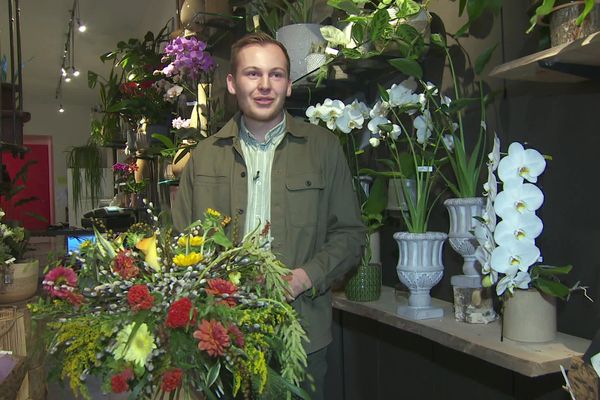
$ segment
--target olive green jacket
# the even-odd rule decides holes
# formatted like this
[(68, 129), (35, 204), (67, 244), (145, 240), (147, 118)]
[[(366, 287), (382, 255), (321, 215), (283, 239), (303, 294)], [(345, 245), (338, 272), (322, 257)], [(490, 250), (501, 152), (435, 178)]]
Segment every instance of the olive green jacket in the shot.
[[(306, 348), (309, 353), (325, 347), (331, 340), (331, 283), (359, 263), (366, 235), (353, 187), (347, 162), (336, 137), (326, 129), (302, 121), (286, 114), (286, 135), (276, 149), (272, 167), (271, 214), (272, 252), (289, 268), (304, 268), (314, 287), (301, 295), (292, 303), (301, 317), (310, 341)], [(240, 224), (239, 231), (243, 233), (244, 213), (247, 203), (247, 174), (239, 139), (239, 113), (227, 123), (220, 131), (204, 140), (195, 148), (189, 161), (182, 174), (172, 213), (175, 226), (180, 231), (192, 222), (201, 218), (205, 210), (210, 207), (230, 216)]]

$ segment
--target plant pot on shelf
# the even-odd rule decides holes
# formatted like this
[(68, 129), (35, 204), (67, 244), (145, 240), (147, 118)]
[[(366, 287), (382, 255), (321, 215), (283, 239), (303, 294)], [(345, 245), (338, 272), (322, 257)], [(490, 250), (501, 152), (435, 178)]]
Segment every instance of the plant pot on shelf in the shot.
[(443, 275), (442, 251), (444, 242), (448, 235), (440, 232), (413, 233), (405, 232), (396, 232), (394, 237), (399, 247), (399, 260), (397, 266), (398, 277), (403, 284), (409, 288), (410, 294), (407, 305), (400, 305), (397, 310), (398, 315), (408, 318), (417, 320), (443, 317), (443, 308), (433, 307), (431, 303), (430, 289), (440, 281)]
[(556, 309), (556, 298), (540, 293), (537, 289), (531, 288), (527, 290), (515, 290), (513, 295), (509, 297), (504, 301), (503, 321), (503, 336), (508, 339), (524, 342), (539, 343), (551, 341), (555, 339), (557, 330)]
[(293, 82), (302, 76), (306, 74), (307, 68), (307, 63), (306, 59), (313, 44), (326, 43), (320, 31), (321, 24), (292, 24), (284, 26), (277, 30), (276, 35), (277, 40), (284, 44), (288, 52), (290, 59), (290, 77)]
[(231, 8), (228, 0), (221, 0), (217, 1), (211, 0), (180, 0), (181, 7), (180, 12), (180, 19), (183, 27), (186, 31), (199, 33), (205, 31), (207, 27), (207, 23), (211, 23), (216, 24), (229, 22), (232, 20), (226, 16), (231, 14)]
[(317, 70), (327, 62), (327, 56), (323, 53), (311, 53), (306, 56), (306, 73), (312, 73), (306, 78), (310, 79), (314, 79), (319, 71)]
[(12, 303), (22, 301), (32, 297), (36, 292), (38, 287), (39, 265), (39, 260), (34, 259), (12, 264), (6, 268), (4, 274), (0, 275), (0, 304)]
[(388, 202), (386, 208), (388, 211), (397, 212), (408, 210), (407, 193), (416, 204), (416, 180), (412, 179), (407, 179), (393, 178), (389, 179), (388, 188)]
[(377, 231), (370, 234), (368, 242), (369, 242), (370, 252), (371, 256), (368, 264), (361, 263), (354, 273), (346, 283), (344, 290), (347, 298), (353, 301), (373, 301), (379, 299), (381, 293), (382, 279), (382, 270), (380, 254), (380, 233)]
[(480, 267), (475, 257), (475, 252), (478, 247), (478, 242), (472, 233), (477, 223), (476, 217), (480, 217), (483, 213), (485, 201), (481, 196), (472, 198), (454, 198), (446, 200), (444, 204), (448, 210), (450, 223), (449, 236), (449, 241), (453, 249), (463, 257), (462, 274), (452, 276), (451, 281), (453, 288), (455, 317), (458, 321), (470, 323), (488, 323), (496, 319), (496, 314), (493, 308), (493, 301), (491, 289), (482, 287)]
[(550, 16), (550, 36), (551, 46), (557, 46), (562, 44), (569, 43), (575, 40), (580, 39), (600, 30), (600, 3), (595, 6), (583, 21), (581, 25), (577, 25), (576, 21), (584, 8), (584, 1), (575, 1), (560, 5), (554, 8)]

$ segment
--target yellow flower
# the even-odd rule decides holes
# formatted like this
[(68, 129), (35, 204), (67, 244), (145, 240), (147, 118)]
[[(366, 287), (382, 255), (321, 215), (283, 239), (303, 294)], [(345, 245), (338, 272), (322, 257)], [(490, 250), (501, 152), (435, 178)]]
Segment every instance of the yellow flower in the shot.
[(189, 241), (189, 245), (192, 246), (201, 246), (204, 242), (204, 238), (201, 236), (197, 236), (185, 235), (187, 236), (183, 236), (178, 239), (177, 243), (179, 247), (186, 247), (188, 243), (188, 239)]
[(229, 273), (228, 276), (229, 280), (236, 285), (238, 285), (240, 284), (241, 274), (240, 272), (231, 272), (233, 273)]
[(85, 241), (81, 243), (80, 248), (81, 249), (83, 249), (88, 247), (92, 244), (91, 240), (85, 240)]
[(191, 252), (188, 254), (179, 254), (174, 257), (173, 261), (177, 266), (184, 267), (195, 265), (202, 261), (204, 257), (201, 253)]
[(135, 245), (145, 256), (145, 262), (152, 268), (157, 271), (161, 270), (160, 269), (160, 264), (158, 259), (157, 248), (157, 242), (156, 233), (150, 237), (145, 238), (141, 240)]
[(217, 218), (221, 216), (221, 213), (211, 208), (208, 208), (207, 210), (207, 214), (209, 215)]
[(117, 336), (117, 346), (113, 352), (115, 359), (123, 359), (134, 363), (143, 368), (146, 362), (146, 361), (151, 353), (156, 347), (153, 335), (148, 331), (148, 326), (144, 323), (141, 324), (130, 341), (130, 337), (135, 323), (131, 323), (124, 328)]

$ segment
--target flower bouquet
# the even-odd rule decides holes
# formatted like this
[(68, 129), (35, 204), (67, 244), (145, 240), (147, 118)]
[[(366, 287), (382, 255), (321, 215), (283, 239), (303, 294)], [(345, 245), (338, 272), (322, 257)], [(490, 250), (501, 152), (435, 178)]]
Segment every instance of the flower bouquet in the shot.
[(34, 318), (46, 320), (47, 348), (61, 380), (68, 379), (72, 390), (89, 398), (85, 383), (88, 374), (100, 377), (105, 392), (130, 392), (130, 398), (188, 398), (200, 393), (207, 399), (226, 398), (291, 398), (291, 394), (304, 398), (306, 394), (297, 387), (303, 380), (306, 357), (302, 343), (307, 339), (294, 310), (286, 301), (288, 286), (285, 277), (288, 271), (265, 247), (267, 231), (247, 235), (241, 243), (234, 244), (224, 232), (230, 219), (209, 208), (203, 220), (193, 223), (181, 234), (173, 236), (170, 228), (159, 227), (151, 202), (147, 210), (153, 225), (135, 224), (124, 234), (95, 234), (96, 243), (84, 242), (80, 248), (50, 269), (42, 283), (47, 296), (30, 305)]

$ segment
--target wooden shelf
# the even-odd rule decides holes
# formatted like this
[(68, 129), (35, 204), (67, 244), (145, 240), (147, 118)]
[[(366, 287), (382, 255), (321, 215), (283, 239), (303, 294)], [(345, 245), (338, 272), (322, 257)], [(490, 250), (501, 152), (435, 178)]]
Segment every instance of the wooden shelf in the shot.
[(596, 32), (584, 38), (570, 43), (557, 46), (499, 65), (492, 70), (489, 75), (491, 77), (513, 80), (520, 80), (544, 82), (573, 83), (585, 81), (587, 78), (542, 67), (539, 62), (547, 61), (561, 63), (587, 66), (600, 67), (600, 32)]
[(469, 324), (456, 321), (451, 303), (433, 299), (434, 305), (444, 308), (444, 318), (436, 320), (411, 320), (398, 316), (396, 312), (398, 305), (407, 305), (408, 299), (403, 296), (396, 296), (394, 289), (389, 287), (383, 287), (380, 299), (373, 302), (355, 302), (347, 300), (343, 293), (333, 293), (333, 308), (368, 318), (423, 337), (445, 346), (529, 377), (535, 377), (560, 371), (560, 365), (568, 368), (573, 356), (581, 356), (590, 345), (590, 340), (559, 333), (554, 341), (540, 344), (528, 344), (505, 339), (501, 341), (501, 324), (497, 321), (487, 324)]

